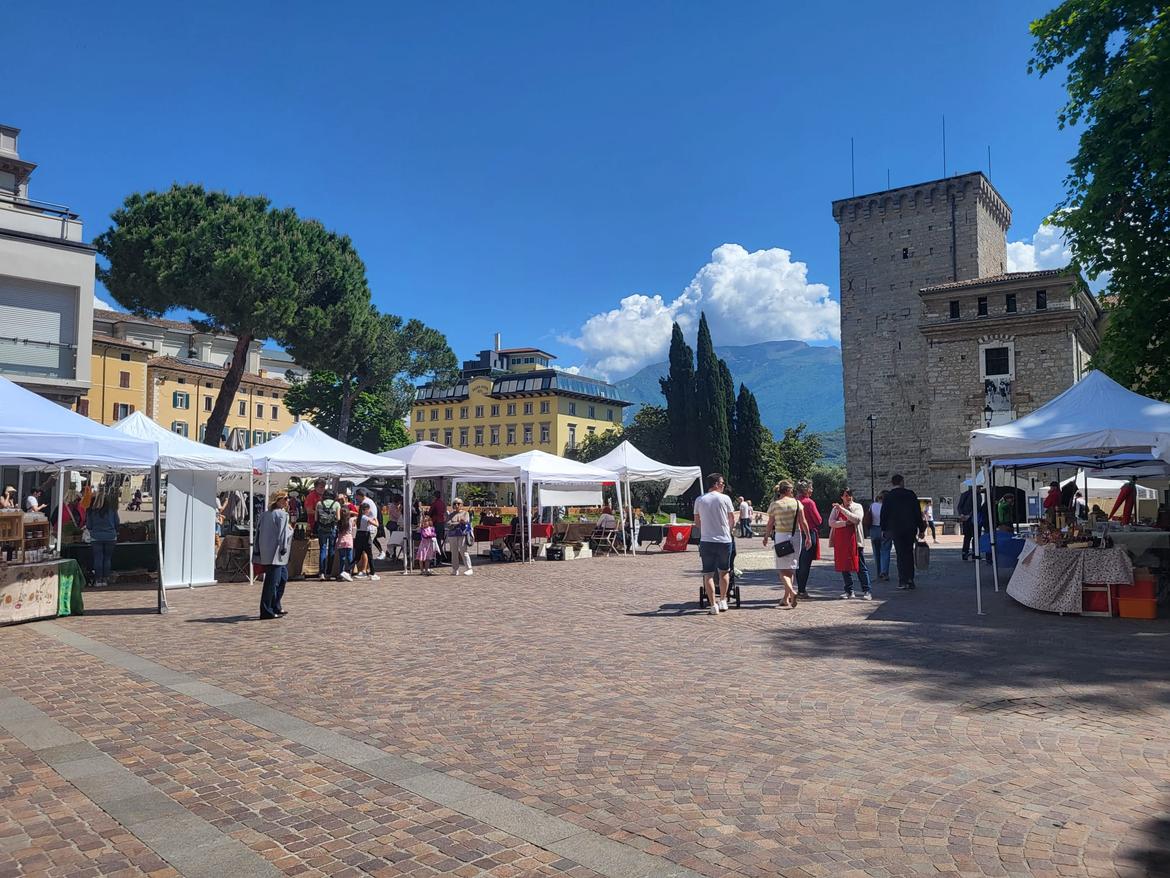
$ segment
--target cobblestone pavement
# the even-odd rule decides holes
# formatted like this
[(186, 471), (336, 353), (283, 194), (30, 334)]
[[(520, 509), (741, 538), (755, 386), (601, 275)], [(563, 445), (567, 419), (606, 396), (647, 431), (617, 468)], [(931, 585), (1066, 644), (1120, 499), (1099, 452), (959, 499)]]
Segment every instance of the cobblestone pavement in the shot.
[[(1170, 624), (1049, 616), (1024, 609), (985, 585), (983, 617), (975, 615), (972, 565), (959, 562), (955, 542), (945, 539), (916, 592), (901, 592), (882, 582), (875, 602), (841, 601), (839, 575), (819, 561), (812, 578), (813, 599), (781, 612), (771, 558), (753, 542), (740, 542), (744, 608), (714, 617), (697, 611), (697, 553), (478, 567), (473, 577), (383, 575), (378, 583), (290, 583), (283, 621), (254, 622), (259, 590), (243, 584), (169, 593), (170, 614), (152, 615), (153, 592), (129, 588), (88, 592), (86, 617), (0, 629), (0, 704), (24, 705), (58, 734), (75, 736), (178, 815), (201, 821), (276, 874), (832, 876), (954, 875), (1125, 876), (1170, 874)], [(7, 734), (0, 714), (0, 875), (195, 875), (135, 823), (93, 789), (27, 735)], [(429, 771), (426, 785), (377, 776), (336, 748), (341, 740)], [(443, 783), (522, 809), (518, 826), (451, 802)], [(582, 833), (564, 842), (539, 838), (538, 817)], [(85, 642), (131, 654), (116, 661)], [(590, 839), (612, 844), (606, 857), (587, 847)], [(266, 710), (284, 725), (257, 719)]]

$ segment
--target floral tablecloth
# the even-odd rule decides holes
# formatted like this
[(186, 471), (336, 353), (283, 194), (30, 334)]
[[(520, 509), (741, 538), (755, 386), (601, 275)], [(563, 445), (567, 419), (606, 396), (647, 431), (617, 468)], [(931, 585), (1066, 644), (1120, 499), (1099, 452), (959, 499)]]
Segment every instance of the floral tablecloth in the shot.
[(1015, 570), (1007, 587), (1007, 594), (1026, 606), (1042, 611), (1077, 614), (1082, 612), (1082, 589), (1085, 584), (1113, 585), (1133, 582), (1132, 564), (1126, 552), (1120, 549), (1068, 549), (1050, 545), (1038, 545), (1029, 539), (1020, 554)]
[(75, 561), (67, 559), (25, 564), (11, 565), (0, 568), (0, 625), (66, 615), (81, 615), (84, 611), (81, 593), (85, 580)]

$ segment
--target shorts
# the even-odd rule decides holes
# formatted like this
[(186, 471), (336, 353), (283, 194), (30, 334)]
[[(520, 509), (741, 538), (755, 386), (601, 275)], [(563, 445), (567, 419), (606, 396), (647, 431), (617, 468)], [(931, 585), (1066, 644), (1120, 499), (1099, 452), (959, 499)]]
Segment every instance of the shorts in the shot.
[(731, 543), (726, 543), (710, 541), (701, 541), (699, 545), (699, 553), (703, 574), (711, 574), (729, 571), (731, 564)]
[(793, 540), (795, 551), (783, 557), (775, 556), (775, 569), (779, 571), (797, 569), (803, 544), (801, 534), (789, 538), (782, 537), (781, 541)]

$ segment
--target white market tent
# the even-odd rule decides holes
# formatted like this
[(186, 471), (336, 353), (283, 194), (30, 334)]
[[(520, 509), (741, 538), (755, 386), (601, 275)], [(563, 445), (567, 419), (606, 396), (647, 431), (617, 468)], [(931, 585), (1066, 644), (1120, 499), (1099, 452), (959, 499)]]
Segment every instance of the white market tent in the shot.
[[(526, 529), (526, 541), (531, 559), (531, 514), (527, 511), (532, 509), (534, 486), (543, 486), (555, 491), (559, 488), (578, 489), (585, 487), (600, 489), (603, 483), (621, 483), (618, 474), (612, 470), (592, 464), (582, 463), (537, 450), (533, 450), (501, 459), (502, 463), (518, 466), (521, 471), (521, 486), (527, 501), (522, 507)], [(622, 499), (620, 489), (618, 493), (619, 519), (622, 512)], [(547, 498), (542, 497), (542, 505), (551, 505), (543, 501)]]
[(236, 472), (251, 473), (252, 460), (245, 454), (209, 446), (168, 431), (140, 412), (135, 412), (112, 427), (121, 434), (157, 443), (159, 469), (167, 474), (167, 525), (163, 550), (162, 577), (164, 588), (215, 584), (214, 534), (217, 506), (217, 484), (220, 473)]
[(348, 445), (332, 437), (305, 421), (300, 421), (283, 433), (266, 442), (252, 447), (244, 452), (251, 460), (254, 470), (261, 475), (281, 474), (292, 475), (329, 475), (349, 478), (388, 477), (403, 477), (406, 467), (401, 463)]
[[(459, 482), (512, 483), (517, 484), (522, 473), (519, 466), (461, 451), (438, 443), (423, 441), (381, 453), (377, 456), (397, 461), (404, 467), (404, 511), (412, 508), (413, 483), (419, 479), (450, 479), (453, 486)], [(418, 523), (411, 522), (412, 526), (405, 529), (404, 574), (411, 568), (413, 560), (413, 529)]]
[[(656, 461), (646, 455), (627, 440), (605, 455), (594, 460), (591, 465), (615, 471), (625, 483), (625, 504), (632, 512), (633, 506), (630, 483), (670, 480), (665, 496), (680, 495), (703, 477), (699, 466), (674, 466)], [(636, 544), (636, 537), (632, 534), (630, 542)]]
[[(1170, 462), (1170, 405), (1130, 391), (1100, 372), (1091, 371), (1069, 389), (1034, 411), (1010, 423), (972, 431), (969, 452), (974, 479), (982, 459), (986, 483), (992, 484), (987, 472), (989, 466), (1001, 466), (1010, 461), (1021, 467), (1028, 461), (1046, 460), (1050, 464), (1075, 460), (1114, 461), (1122, 455), (1137, 455), (1140, 460)], [(981, 613), (981, 564), (976, 564), (977, 609)], [(995, 587), (998, 592), (998, 566), (996, 557), (995, 539), (991, 539)], [(978, 504), (974, 504), (974, 532), (979, 533)]]

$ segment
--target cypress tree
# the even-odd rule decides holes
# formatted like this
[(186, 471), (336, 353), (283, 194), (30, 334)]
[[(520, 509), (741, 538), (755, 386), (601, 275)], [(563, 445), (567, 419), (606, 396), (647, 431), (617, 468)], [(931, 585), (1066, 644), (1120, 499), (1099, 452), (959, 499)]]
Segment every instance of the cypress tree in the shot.
[(728, 432), (727, 396), (724, 389), (724, 382), (713, 346), (705, 314), (701, 314), (696, 347), (696, 365), (695, 380), (696, 450), (704, 475), (714, 472), (727, 474), (729, 470), (730, 438)]
[(669, 427), (671, 448), (671, 462), (678, 465), (693, 465), (695, 461), (694, 450), (694, 425), (693, 417), (695, 382), (694, 353), (686, 343), (681, 329), (676, 321), (673, 325), (669, 354), (669, 372), (667, 378), (660, 379), (661, 390), (666, 400), (667, 418)]
[(718, 359), (720, 381), (724, 398), (724, 409), (727, 415), (728, 445), (729, 449), (727, 479), (730, 490), (734, 490), (739, 480), (739, 473), (734, 452), (734, 444), (736, 436), (736, 397), (734, 381), (731, 375), (729, 368), (723, 359)]
[(757, 505), (762, 504), (770, 497), (768, 465), (764, 458), (765, 429), (761, 423), (756, 397), (741, 383), (736, 403), (736, 429), (733, 455), (739, 480), (736, 492), (750, 499)]

